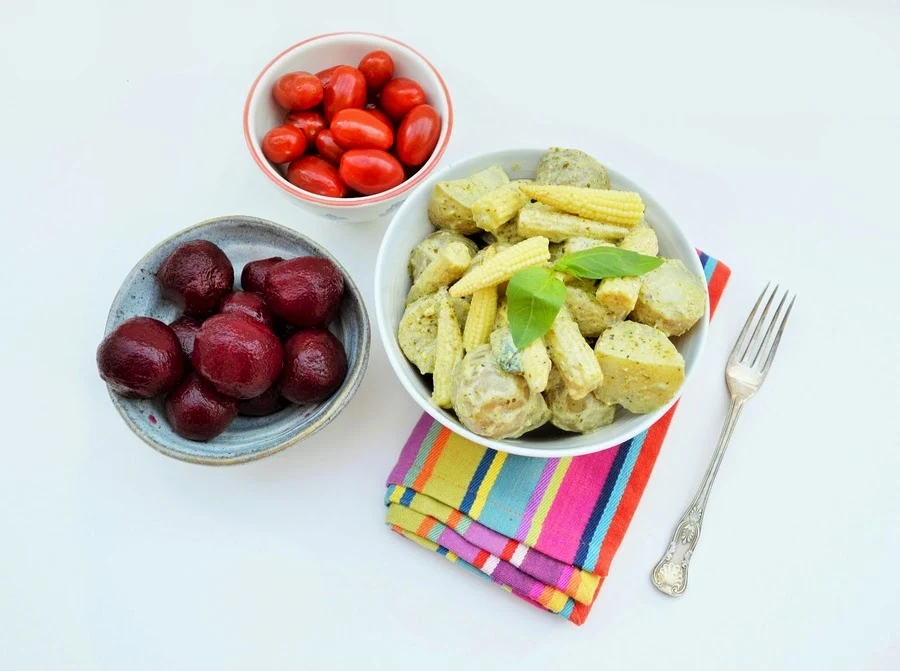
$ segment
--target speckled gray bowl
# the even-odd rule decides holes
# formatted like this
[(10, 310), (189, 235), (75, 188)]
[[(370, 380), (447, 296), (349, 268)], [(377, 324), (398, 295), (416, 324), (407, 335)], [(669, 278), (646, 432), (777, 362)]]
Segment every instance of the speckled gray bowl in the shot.
[(346, 270), (321, 246), (299, 233), (268, 221), (246, 216), (231, 216), (208, 220), (180, 232), (158, 244), (129, 273), (111, 306), (105, 330), (106, 335), (123, 321), (135, 316), (148, 316), (169, 323), (181, 314), (177, 307), (162, 297), (155, 274), (164, 259), (181, 243), (198, 239), (209, 240), (222, 248), (234, 265), (237, 284), (244, 265), (250, 261), (276, 256), (287, 258), (302, 256), (328, 257), (344, 273), (345, 291), (339, 316), (330, 328), (343, 343), (348, 359), (348, 373), (341, 387), (331, 398), (322, 403), (303, 406), (292, 405), (268, 417), (238, 417), (225, 432), (209, 442), (189, 441), (174, 433), (166, 419), (163, 397), (147, 400), (126, 399), (111, 391), (112, 402), (133, 432), (151, 446), (166, 455), (193, 463), (219, 465), (243, 463), (273, 454), (314, 434), (334, 419), (347, 404), (359, 386), (367, 367), (370, 344), (370, 325), (362, 297)]

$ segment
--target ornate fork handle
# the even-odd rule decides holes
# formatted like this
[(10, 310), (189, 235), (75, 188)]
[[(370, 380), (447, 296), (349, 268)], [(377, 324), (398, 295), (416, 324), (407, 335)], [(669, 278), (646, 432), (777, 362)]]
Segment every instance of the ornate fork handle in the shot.
[(687, 585), (689, 564), (698, 541), (709, 495), (733, 430), (745, 400), (733, 395), (729, 411), (723, 426), (715, 452), (700, 486), (694, 498), (681, 518), (665, 554), (656, 565), (652, 574), (653, 583), (662, 592), (670, 596), (680, 596), (685, 590)]

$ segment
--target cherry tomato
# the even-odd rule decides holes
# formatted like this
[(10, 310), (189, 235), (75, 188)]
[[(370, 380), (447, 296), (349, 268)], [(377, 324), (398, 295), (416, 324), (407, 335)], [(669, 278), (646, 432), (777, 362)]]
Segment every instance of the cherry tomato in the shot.
[(330, 130), (323, 130), (317, 134), (315, 142), (319, 154), (325, 159), (336, 166), (340, 164), (340, 159), (345, 150), (338, 144)]
[(337, 112), (343, 109), (353, 108), (362, 109), (366, 101), (366, 84), (364, 76), (358, 69), (348, 66), (338, 66), (334, 71), (330, 81), (324, 92), (324, 109), (326, 121), (329, 122)]
[(292, 111), (296, 111), (309, 109), (319, 104), (323, 99), (323, 85), (317, 77), (307, 72), (293, 72), (282, 76), (277, 81), (273, 89), (273, 95), (280, 106)]
[(330, 125), (330, 129), (334, 138), (343, 149), (362, 148), (369, 148), (386, 150), (392, 146), (394, 139), (394, 134), (391, 126), (383, 122), (367, 111), (359, 109), (345, 109), (336, 113)]
[(263, 153), (268, 160), (276, 164), (289, 162), (301, 156), (306, 148), (306, 137), (303, 132), (292, 126), (283, 125), (274, 128), (267, 132), (261, 143)]
[(284, 125), (292, 126), (302, 131), (309, 142), (313, 142), (317, 134), (326, 128), (324, 117), (320, 111), (308, 110), (307, 111), (293, 112), (289, 113), (285, 118)]
[(368, 53), (360, 60), (358, 68), (364, 75), (367, 85), (371, 90), (376, 91), (380, 90), (393, 76), (394, 70), (394, 64), (392, 58), (386, 51), (381, 50), (377, 50)]
[(339, 198), (345, 196), (346, 188), (336, 168), (321, 157), (313, 156), (304, 156), (290, 163), (287, 172), (288, 181), (302, 189), (324, 196)]
[(426, 97), (423, 89), (417, 82), (407, 78), (397, 78), (391, 80), (385, 85), (380, 94), (380, 106), (393, 120), (398, 121), (415, 106), (426, 103)]
[(393, 122), (382, 110), (374, 106), (366, 106), (365, 111), (374, 116), (390, 127), (393, 131), (394, 127)]
[(347, 186), (365, 195), (369, 195), (382, 192), (392, 188), (403, 182), (405, 178), (403, 167), (395, 157), (382, 150), (372, 149), (352, 149), (345, 152), (341, 158), (339, 173), (341, 178)]
[(441, 129), (441, 120), (436, 110), (431, 105), (423, 104), (415, 107), (406, 114), (397, 131), (396, 154), (400, 161), (409, 166), (418, 166), (426, 162), (431, 155), (437, 143)]
[(341, 65), (335, 65), (316, 73), (316, 77), (319, 78), (322, 83), (323, 87), (327, 86), (330, 81), (334, 71), (338, 67)]

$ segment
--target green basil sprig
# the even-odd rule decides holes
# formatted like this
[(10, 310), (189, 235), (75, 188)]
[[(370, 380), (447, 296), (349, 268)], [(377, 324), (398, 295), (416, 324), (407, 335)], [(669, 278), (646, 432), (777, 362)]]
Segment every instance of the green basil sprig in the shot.
[[(551, 270), (543, 267), (530, 267), (517, 272), (511, 278), (506, 292), (510, 330), (514, 344), (520, 350), (545, 334), (553, 323), (566, 298), (566, 286)], [(609, 277), (624, 277), (641, 275), (658, 267), (663, 263), (663, 259), (613, 247), (598, 247), (562, 256), (552, 268), (583, 279), (601, 279)]]
[(603, 279), (609, 277), (617, 277), (638, 276), (657, 268), (662, 264), (663, 260), (657, 257), (645, 255), (615, 247), (597, 247), (562, 256), (555, 264), (555, 269), (583, 279)]

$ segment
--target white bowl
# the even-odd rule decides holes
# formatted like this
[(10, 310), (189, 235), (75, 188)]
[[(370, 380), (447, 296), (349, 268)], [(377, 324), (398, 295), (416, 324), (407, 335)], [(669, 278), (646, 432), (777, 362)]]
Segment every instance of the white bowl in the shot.
[[(287, 49), (274, 58), (259, 74), (248, 93), (243, 116), (244, 135), (252, 157), (266, 177), (301, 207), (333, 220), (366, 221), (386, 216), (394, 212), (413, 187), (422, 182), (437, 165), (448, 144), (453, 125), (453, 111), (449, 91), (439, 73), (427, 59), (408, 45), (388, 37), (367, 33), (343, 32), (322, 35), (307, 39)], [(440, 115), (442, 126), (437, 145), (429, 160), (410, 178), (392, 189), (378, 194), (354, 198), (334, 198), (317, 195), (294, 186), (263, 155), (260, 144), (266, 132), (282, 123), (286, 113), (274, 100), (271, 91), (277, 79), (287, 73), (300, 70), (315, 73), (335, 65), (344, 64), (356, 66), (366, 53), (382, 48), (391, 55), (395, 65), (394, 77), (408, 77), (418, 82), (426, 93), (427, 99)]]
[[(655, 412), (638, 416), (618, 407), (615, 422), (592, 433), (582, 435), (559, 432), (552, 435), (523, 436), (517, 439), (496, 440), (476, 435), (464, 427), (454, 414), (432, 405), (430, 386), (414, 366), (407, 361), (399, 346), (396, 333), (404, 310), (405, 299), (411, 284), (407, 269), (408, 258), (412, 249), (434, 229), (426, 215), (428, 201), (437, 181), (464, 177), (493, 164), (501, 164), (511, 178), (533, 178), (544, 149), (512, 149), (471, 157), (446, 167), (421, 184), (400, 208), (387, 229), (381, 245), (375, 268), (376, 320), (391, 366), (408, 392), (423, 409), (446, 427), (472, 441), (497, 450), (526, 456), (543, 457), (574, 456), (596, 452), (623, 443), (649, 428), (676, 402), (684, 385), (670, 402)], [(607, 168), (614, 187), (639, 192), (646, 206), (646, 217), (658, 236), (661, 256), (680, 259), (691, 272), (705, 280), (704, 272), (697, 253), (668, 214), (644, 189), (615, 171)], [(673, 341), (685, 360), (686, 383), (697, 366), (707, 338), (709, 318), (708, 301), (706, 314), (688, 333)]]

